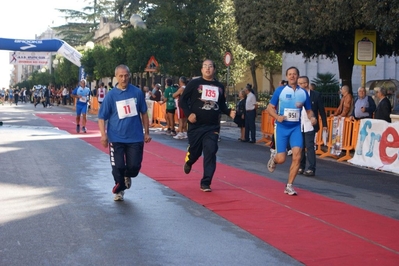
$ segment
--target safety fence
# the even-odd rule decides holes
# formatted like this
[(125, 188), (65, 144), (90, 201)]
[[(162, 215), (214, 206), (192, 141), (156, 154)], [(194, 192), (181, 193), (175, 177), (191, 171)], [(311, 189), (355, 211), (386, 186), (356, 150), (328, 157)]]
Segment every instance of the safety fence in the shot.
[[(356, 147), (360, 124), (360, 120), (352, 120), (349, 118), (343, 118), (342, 133), (338, 135), (333, 131), (335, 128), (333, 124), (334, 118), (329, 116), (334, 113), (335, 108), (325, 108), (327, 116), (327, 130), (328, 136), (325, 143), (323, 139), (323, 130), (321, 117), (319, 117), (319, 122), (320, 128), (316, 135), (315, 141), (316, 149), (316, 154), (322, 158), (329, 157), (336, 159), (339, 161), (346, 161), (352, 158), (351, 153)], [(272, 141), (274, 130), (274, 119), (270, 116), (266, 110), (262, 110), (261, 127), (262, 138), (256, 142), (263, 142), (269, 146)], [(343, 154), (343, 156), (337, 156), (337, 150)]]

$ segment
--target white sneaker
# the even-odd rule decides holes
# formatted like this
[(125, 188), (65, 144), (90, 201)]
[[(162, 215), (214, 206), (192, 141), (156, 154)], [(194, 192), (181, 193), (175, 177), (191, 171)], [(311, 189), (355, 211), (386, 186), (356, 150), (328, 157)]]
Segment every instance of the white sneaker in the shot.
[(291, 151), (293, 150), (288, 150), (287, 155), (290, 156), (291, 156), (293, 152)]
[(119, 191), (121, 192), (116, 193), (114, 197), (114, 201), (123, 201), (124, 199), (124, 191)]
[(188, 138), (187, 133), (188, 132), (183, 132), (183, 139), (187, 139)]
[(180, 132), (172, 138), (177, 139), (183, 139), (184, 138), (184, 134)]
[(276, 162), (275, 164), (274, 159), (276, 155), (275, 151), (273, 152), (272, 152), (269, 160), (267, 164), (267, 169), (268, 167), (269, 172), (274, 172), (274, 171), (276, 167)]
[(284, 192), (286, 194), (291, 195), (289, 196), (296, 195), (297, 195), (297, 193), (292, 186), (292, 184), (287, 184), (285, 189)]
[(124, 177), (125, 185), (127, 189), (130, 189), (131, 185), (131, 177)]

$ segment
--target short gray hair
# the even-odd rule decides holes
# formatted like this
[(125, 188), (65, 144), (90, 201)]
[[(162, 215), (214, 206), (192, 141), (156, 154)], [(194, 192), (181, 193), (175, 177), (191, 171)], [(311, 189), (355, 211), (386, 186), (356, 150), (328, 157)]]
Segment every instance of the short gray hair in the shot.
[(130, 76), (130, 69), (128, 68), (129, 67), (123, 64), (118, 65), (115, 69), (115, 77), (116, 75), (117, 70), (121, 68), (127, 70), (127, 71), (129, 74)]
[(365, 87), (359, 87), (358, 90), (358, 92), (363, 89), (365, 91), (366, 93), (366, 91)]
[(384, 96), (388, 95), (387, 94), (387, 89), (385, 87), (381, 87), (380, 89), (380, 93)]

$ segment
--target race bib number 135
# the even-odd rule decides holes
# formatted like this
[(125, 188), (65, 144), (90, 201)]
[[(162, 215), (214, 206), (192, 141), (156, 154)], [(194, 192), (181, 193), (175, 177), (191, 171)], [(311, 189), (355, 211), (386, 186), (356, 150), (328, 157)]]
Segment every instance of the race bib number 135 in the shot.
[(217, 102), (219, 97), (219, 91), (218, 87), (214, 86), (207, 85), (203, 85), (202, 88), (202, 92), (201, 99), (205, 101), (210, 101)]

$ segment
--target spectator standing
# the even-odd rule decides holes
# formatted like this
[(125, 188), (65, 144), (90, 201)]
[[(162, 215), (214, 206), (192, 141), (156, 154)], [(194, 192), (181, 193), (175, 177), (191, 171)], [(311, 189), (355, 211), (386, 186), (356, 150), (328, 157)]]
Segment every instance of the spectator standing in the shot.
[(20, 93), (18, 86), (17, 89), (16, 87), (12, 93), (14, 94), (14, 101), (17, 106), (18, 104)]
[[(315, 142), (314, 142), (316, 133), (320, 130), (319, 119), (316, 119), (316, 122), (313, 126), (310, 120), (309, 120), (306, 112), (304, 108), (302, 108), (301, 115), (301, 128), (303, 140), (303, 147), (301, 154), (300, 167), (297, 174), (302, 174), (306, 176), (314, 176), (316, 172), (316, 163)], [(327, 130), (327, 120), (325, 111), (323, 101), (319, 92), (310, 89), (309, 84), (309, 78), (306, 76), (301, 76), (298, 80), (298, 85), (302, 88), (306, 90), (309, 95), (311, 104), (311, 108), (315, 117), (318, 118), (320, 114), (322, 122), (323, 130)], [(305, 170), (307, 160), (309, 162), (309, 166), (307, 170)]]
[[(147, 107), (144, 96), (141, 90), (129, 83), (130, 77), (130, 71), (128, 67), (124, 65), (118, 65), (115, 70), (115, 76), (118, 82), (113, 90), (109, 91), (107, 96), (104, 100), (98, 115), (98, 123), (101, 134), (101, 144), (105, 147), (109, 147), (110, 160), (112, 168), (112, 173), (115, 183), (113, 190), (115, 201), (124, 201), (124, 190), (131, 188), (131, 178), (138, 176), (141, 166), (143, 155), (144, 143), (148, 143), (152, 140), (149, 135), (149, 121), (147, 111)], [(107, 130), (105, 126), (107, 120)], [(143, 125), (144, 127), (144, 135), (143, 132)]]
[(152, 91), (150, 96), (150, 100), (156, 101), (157, 102), (161, 101), (161, 93), (160, 89), (161, 85), (159, 84), (154, 84), (154, 87)]
[(245, 115), (245, 138), (243, 142), (255, 143), (256, 141), (256, 126), (255, 122), (256, 116), (256, 97), (253, 92), (251, 84), (247, 84), (245, 90), (246, 95), (245, 110), (246, 110)]
[(100, 107), (107, 93), (107, 91), (105, 87), (104, 86), (104, 82), (102, 82), (101, 81), (100, 86), (97, 90), (97, 98), (99, 105)]
[(8, 90), (8, 100), (10, 104), (10, 106), (11, 106), (14, 99), (14, 95), (13, 90), (14, 89), (10, 88)]
[(341, 93), (342, 97), (340, 101), (340, 103), (334, 114), (329, 115), (332, 117), (335, 116), (344, 117), (348, 117), (352, 114), (353, 110), (353, 97), (351, 93), (350, 94), (350, 90), (349, 86), (345, 85), (341, 88)]
[(187, 78), (183, 76), (179, 78), (179, 88), (173, 95), (177, 108), (177, 115), (179, 123), (178, 129), (179, 133), (175, 136), (172, 138), (177, 139), (186, 139), (187, 137), (187, 117), (185, 116), (183, 111), (179, 103), (179, 99), (184, 91), (185, 88), (187, 83)]
[(86, 128), (86, 115), (88, 107), (88, 102), (90, 93), (90, 89), (86, 86), (86, 80), (82, 79), (79, 84), (81, 85), (74, 89), (72, 93), (72, 97), (77, 99), (76, 106), (76, 132), (79, 133), (80, 131), (80, 127), (81, 115), (82, 117), (82, 129), (83, 133), (86, 133), (87, 129)]
[(4, 105), (5, 97), (6, 91), (5, 93), (5, 88), (3, 87), (0, 91), (0, 101), (2, 105)]
[(246, 98), (246, 94), (244, 90), (241, 90), (239, 93), (239, 101), (236, 105), (236, 114), (234, 120), (234, 121), (240, 129), (240, 138), (237, 139), (240, 141), (244, 141), (245, 139), (245, 115), (246, 111), (245, 110)]
[(359, 87), (358, 90), (358, 95), (354, 102), (354, 108), (350, 118), (353, 119), (360, 120), (358, 119), (368, 118), (372, 118), (373, 114), (376, 109), (376, 105), (372, 97), (367, 95), (366, 96), (366, 91), (364, 87)]
[(382, 87), (375, 87), (374, 90), (379, 102), (376, 108), (374, 118), (377, 119), (384, 120), (390, 123), (391, 123), (391, 118), (390, 116), (392, 108), (391, 104), (389, 100), (386, 96), (387, 92), (386, 88)]
[(64, 87), (64, 86), (60, 89), (62, 89), (62, 104), (65, 105), (67, 104), (67, 99), (69, 92), (67, 88), (68, 87)]
[(149, 87), (148, 86), (144, 86), (143, 88), (143, 92), (145, 96), (145, 100), (149, 100), (150, 98), (150, 94)]
[(109, 82), (108, 85), (108, 90), (112, 90), (113, 88), (112, 82)]
[(173, 95), (177, 90), (174, 86), (172, 86), (173, 82), (172, 79), (167, 78), (166, 81), (166, 86), (165, 91), (163, 96), (163, 100), (166, 104), (166, 116), (167, 130), (166, 134), (169, 135), (176, 136), (175, 125), (174, 119), (176, 107), (175, 102)]
[(181, 97), (179, 102), (188, 120), (188, 141), (189, 143), (185, 160), (184, 169), (185, 174), (189, 174), (193, 165), (203, 153), (203, 176), (200, 182), (200, 189), (205, 192), (211, 192), (211, 184), (216, 167), (216, 155), (218, 148), (218, 137), (220, 129), (220, 123), (219, 118), (221, 113), (228, 115), (234, 119), (235, 111), (230, 109), (226, 106), (225, 91), (224, 86), (214, 78), (215, 70), (214, 62), (208, 59), (203, 61), (201, 70), (202, 76), (191, 80), (187, 85)]
[(43, 89), (43, 96), (45, 100), (43, 103), (44, 108), (50, 108), (51, 106), (50, 102), (50, 98), (51, 94), (50, 89), (51, 84), (50, 83), (48, 87), (44, 86)]

